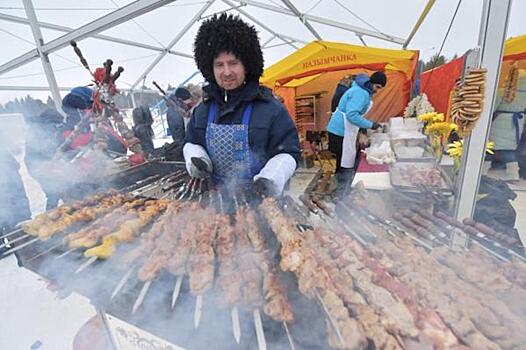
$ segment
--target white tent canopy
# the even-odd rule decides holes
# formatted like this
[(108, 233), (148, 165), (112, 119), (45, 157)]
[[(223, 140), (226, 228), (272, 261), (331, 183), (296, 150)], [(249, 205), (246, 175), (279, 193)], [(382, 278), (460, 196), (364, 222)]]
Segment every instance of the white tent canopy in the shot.
[[(28, 0), (5, 0), (11, 6), (0, 6), (0, 38), (5, 36), (12, 45), (7, 45), (0, 57), (9, 59), (0, 59), (0, 90), (41, 90), (57, 81), (56, 98), (59, 90), (87, 83), (90, 78), (69, 46), (69, 40), (77, 40), (91, 67), (98, 66), (107, 58), (112, 58), (116, 64), (124, 66), (125, 70), (118, 84), (123, 88), (137, 89), (156, 80), (162, 85), (179, 83), (196, 71), (192, 56), (192, 43), (201, 21), (216, 13), (226, 12), (240, 14), (243, 19), (255, 25), (259, 32), (267, 65), (271, 64), (312, 40), (319, 39), (394, 48), (401, 48), (422, 11), (435, 1), (421, 0), (412, 7), (403, 10), (404, 17), (385, 21), (383, 12), (371, 11), (372, 7), (383, 8), (387, 12), (405, 3), (400, 1), (388, 2), (376, 1), (378, 6), (354, 4), (341, 0), (292, 1), (286, 0), (257, 1), (253, 0), (212, 0), (208, 1), (190, 0), (95, 0), (89, 2), (89, 7), (84, 3), (61, 0), (46, 1)], [(42, 44), (35, 46), (35, 38), (42, 37)], [(31, 15), (33, 6), (35, 17)]]

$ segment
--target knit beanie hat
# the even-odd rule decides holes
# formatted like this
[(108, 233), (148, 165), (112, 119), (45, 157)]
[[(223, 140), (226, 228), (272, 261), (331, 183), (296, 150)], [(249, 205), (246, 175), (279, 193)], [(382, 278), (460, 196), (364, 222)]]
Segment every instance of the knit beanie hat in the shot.
[(387, 83), (387, 79), (386, 74), (380, 71), (376, 71), (378, 72), (375, 72), (371, 75), (369, 80), (371, 84), (379, 84), (383, 86), (384, 88)]
[(180, 99), (184, 101), (190, 99), (192, 97), (190, 93), (187, 89), (182, 87), (178, 87), (175, 92), (175, 96)]

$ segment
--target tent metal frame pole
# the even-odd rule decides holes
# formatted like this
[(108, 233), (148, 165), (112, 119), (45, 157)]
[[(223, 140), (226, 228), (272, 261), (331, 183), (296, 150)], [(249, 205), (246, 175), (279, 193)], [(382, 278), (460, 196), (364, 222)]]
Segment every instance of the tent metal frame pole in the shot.
[[(166, 49), (161, 47), (137, 42), (105, 35), (96, 34), (89, 37), (120, 44), (144, 49), (161, 52), (166, 51)], [(38, 25), (43, 28), (54, 30), (67, 33), (71, 32), (76, 29), (68, 27), (54, 24), (46, 22), (38, 21)], [(16, 23), (25, 24), (29, 25), (29, 20), (25, 18), (6, 14), (0, 13), (0, 20)], [(177, 51), (168, 50), (168, 54), (184, 57), (191, 59), (193, 59), (193, 56), (189, 54)]]
[(290, 0), (282, 0), (282, 3), (293, 12), (308, 30), (312, 33), (315, 38), (319, 40), (323, 40), (321, 36), (310, 23), (309, 23), (304, 14), (303, 14), (294, 6)]
[(482, 114), (470, 136), (464, 140), (464, 150), (462, 160), (462, 167), (459, 172), (458, 189), (455, 206), (455, 217), (460, 220), (473, 217), (480, 182), (482, 166), (484, 161), (486, 145), (491, 126), (492, 117), (503, 55), (503, 49), (506, 36), (512, 0), (484, 0), (479, 37), (480, 56), (479, 60), (480, 66), (487, 69), (485, 101)]
[[(286, 36), (282, 34), (276, 32), (256, 18), (237, 6), (236, 8), (237, 12), (238, 12), (270, 33), (292, 47), (296, 50), (299, 48), (290, 41), (306, 44), (306, 42), (302, 40)], [(229, 0), (221, 0), (226, 4), (232, 7), (236, 6)]]
[[(91, 22), (43, 45), (42, 45), (40, 53), (49, 54), (69, 45), (70, 41), (75, 40), (80, 40), (116, 26), (131, 19), (175, 1), (177, 0), (137, 0), (129, 4)], [(26, 53), (9, 61), (0, 66), (0, 75), (5, 73), (32, 61), (39, 57), (39, 52), (35, 49)]]
[[(197, 21), (199, 21), (203, 13), (213, 4), (215, 0), (211, 0), (207, 2), (185, 26), (167, 46), (165, 50), (170, 50), (188, 31)], [(165, 51), (159, 54), (154, 60), (139, 77), (132, 85), (131, 88), (134, 89), (140, 82), (144, 80), (147, 76), (157, 65), (166, 55), (168, 53)]]
[(432, 8), (436, 1), (437, 0), (429, 0), (424, 9), (422, 13), (418, 19), (408, 37), (402, 47), (405, 50), (417, 32)]
[(358, 38), (362, 43), (366, 48), (368, 46), (364, 39), (363, 40), (363, 35), (357, 34), (356, 35)]
[[(49, 86), (22, 86), (0, 85), (0, 91), (49, 91), (51, 90)], [(74, 87), (60, 87), (59, 85), (58, 90), (60, 91), (64, 91), (68, 92), (72, 90)], [(124, 92), (130, 92), (133, 91), (129, 88), (119, 88), (119, 91)], [(158, 93), (158, 90), (146, 89), (143, 91), (153, 93)], [(132, 90), (135, 91), (137, 90)]]
[(39, 54), (44, 72), (51, 91), (52, 97), (57, 111), (63, 113), (62, 108), (62, 99), (59, 91), (58, 86), (48, 54), (41, 51), (44, 44), (43, 36), (39, 26), (32, 0), (23, 0), (24, 9), (28, 18), (31, 29), (37, 50)]
[(271, 42), (276, 38), (276, 35), (272, 34), (264, 43), (262, 43), (261, 47), (263, 50), (266, 46), (267, 45)]
[[(308, 14), (303, 14), (304, 19), (313, 22), (326, 25), (337, 28), (375, 38), (395, 43), (401, 45), (405, 43), (406, 39), (385, 34), (351, 25), (325, 18)], [(270, 11), (291, 16), (296, 16), (293, 12), (288, 9), (267, 4), (262, 2), (251, 0), (232, 0), (239, 3), (249, 5)]]

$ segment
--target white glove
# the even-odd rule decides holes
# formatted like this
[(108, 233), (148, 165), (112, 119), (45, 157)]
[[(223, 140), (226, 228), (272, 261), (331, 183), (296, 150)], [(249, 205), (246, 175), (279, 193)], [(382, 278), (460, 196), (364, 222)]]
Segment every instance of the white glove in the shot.
[(292, 177), (297, 165), (296, 161), (290, 154), (282, 153), (270, 158), (258, 175), (254, 176), (253, 181), (255, 182), (259, 179), (266, 179), (266, 187), (270, 186), (269, 191), (271, 195), (277, 196), (281, 194), (287, 181)]
[(213, 169), (212, 162), (204, 147), (196, 144), (190, 143), (186, 143), (183, 148), (183, 153), (185, 161), (186, 169), (190, 176), (198, 178), (204, 178), (209, 177), (212, 173)]

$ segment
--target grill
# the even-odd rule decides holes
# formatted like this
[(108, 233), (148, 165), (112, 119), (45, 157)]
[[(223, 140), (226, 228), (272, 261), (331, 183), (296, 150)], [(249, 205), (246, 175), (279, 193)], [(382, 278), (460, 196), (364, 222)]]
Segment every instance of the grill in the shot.
[[(438, 211), (430, 212), (414, 206), (398, 197), (388, 198), (383, 194), (357, 191), (334, 205), (328, 196), (314, 191), (319, 177), (315, 177), (300, 198), (285, 197), (278, 202), (268, 199), (256, 204), (237, 191), (228, 195), (204, 182), (188, 178), (179, 164), (151, 164), (124, 172), (113, 179), (128, 202), (142, 198), (141, 206), (146, 208), (149, 198), (157, 198), (157, 204), (167, 199), (180, 203), (170, 227), (180, 228), (170, 261), (177, 259), (179, 248), (185, 244), (185, 229), (192, 229), (194, 247), (185, 264), (185, 274), (182, 278), (167, 265), (152, 279), (140, 280), (135, 263), (127, 264), (118, 259), (137, 247), (141, 239), (153, 235), (161, 215), (141, 229), (141, 234), (128, 244), (122, 244), (107, 261), (86, 258), (82, 251), (60, 246), (61, 241), (54, 239), (26, 244), (20, 231), (9, 236), (26, 267), (54, 281), (61, 296), (73, 291), (87, 296), (97, 308), (188, 349), (264, 349), (314, 349), (437, 348), (512, 349), (525, 342), (522, 330), (526, 325), (526, 310), (523, 301), (526, 296), (526, 265), (521, 246), (477, 223), (468, 221), (461, 223)], [(236, 272), (230, 282), (242, 281), (242, 295), (253, 280), (248, 265), (257, 266), (263, 277), (268, 276), (272, 266), (283, 271), (278, 274), (294, 316), (294, 322), (279, 322), (267, 312), (267, 289), (261, 279), (257, 287), (263, 299), (251, 304), (242, 299), (222, 307), (228, 295), (218, 281), (222, 278), (221, 267), (228, 266), (219, 245), (228, 225), (220, 226), (221, 221), (205, 216), (212, 207), (218, 217), (229, 216), (236, 233), (245, 232), (245, 245), (240, 244), (242, 236), (236, 236), (235, 250)], [(199, 275), (199, 248), (207, 227), (213, 227), (217, 235), (214, 241), (215, 256), (213, 262), (214, 286), (196, 294), (194, 277)], [(257, 236), (252, 236), (257, 230), (265, 243), (264, 255), (257, 254)], [(465, 236), (470, 243), (469, 247), (456, 247), (454, 237)], [(201, 202), (200, 216), (192, 215), (190, 202)], [(255, 216), (255, 226), (246, 218)], [(246, 226), (235, 226), (240, 222), (246, 222)], [(79, 224), (72, 232), (82, 230)], [(256, 260), (262, 255), (269, 260)]]

